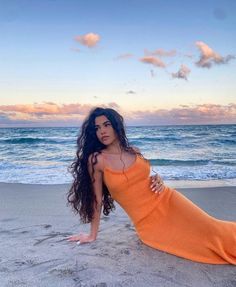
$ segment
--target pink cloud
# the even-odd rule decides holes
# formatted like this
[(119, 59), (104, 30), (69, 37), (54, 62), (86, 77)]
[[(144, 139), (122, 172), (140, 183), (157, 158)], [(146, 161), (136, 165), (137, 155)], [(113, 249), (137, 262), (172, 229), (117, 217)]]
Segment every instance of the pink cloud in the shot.
[(187, 80), (187, 76), (190, 74), (191, 70), (186, 66), (182, 64), (180, 68), (176, 73), (172, 73), (172, 77), (175, 78), (183, 79)]
[(93, 106), (92, 105), (72, 104), (65, 104), (59, 105), (55, 103), (52, 103), (46, 102), (41, 104), (33, 103), (35, 104), (17, 105), (7, 105), (9, 106), (4, 105), (0, 106), (0, 111), (4, 112), (15, 112), (23, 114), (39, 116), (54, 115), (84, 115), (88, 113), (91, 108), (92, 110)]
[[(236, 123), (236, 104), (232, 103), (226, 105), (206, 104), (191, 106), (185, 105), (181, 105), (177, 108), (170, 109), (140, 110), (129, 112), (124, 110), (115, 102), (111, 102), (111, 103), (99, 105), (100, 106), (113, 108), (119, 111), (124, 117), (127, 125), (150, 125), (183, 124), (213, 124)], [(94, 106), (89, 104), (85, 105), (79, 104), (66, 104), (60, 105), (48, 102), (48, 103), (25, 105), (9, 105), (0, 106), (0, 126), (19, 126), (23, 125), (34, 126), (66, 126), (79, 125)]]
[(158, 49), (154, 51), (150, 52), (152, 51), (145, 50), (145, 54), (147, 55), (158, 56), (163, 57), (163, 56), (167, 57), (171, 57), (176, 55), (176, 50), (164, 51), (166, 50), (159, 48), (161, 49)]
[(236, 104), (231, 103), (227, 105), (205, 104), (192, 106), (193, 107), (184, 105), (178, 108), (174, 108), (169, 110), (164, 109), (140, 111), (136, 111), (129, 115), (129, 119), (132, 123), (136, 122), (138, 124), (148, 124), (152, 125), (165, 124), (213, 124), (236, 123)]
[[(0, 106), (0, 112), (2, 116), (15, 118), (22, 119), (32, 119), (47, 118), (49, 119), (53, 117), (58, 117), (62, 118), (65, 117), (83, 116), (87, 115), (94, 106), (90, 104), (78, 104), (80, 103), (72, 104), (65, 104), (59, 105), (55, 103), (51, 102), (43, 102), (45, 103), (37, 104), (39, 103), (20, 105), (4, 105)], [(110, 102), (112, 103), (104, 104), (100, 105), (100, 106), (113, 108), (118, 109), (120, 108), (118, 104), (114, 102)]]
[(79, 35), (75, 37), (75, 40), (81, 44), (90, 48), (93, 47), (95, 47), (100, 40), (100, 36), (97, 34), (93, 33), (89, 33), (84, 35)]
[(197, 66), (204, 68), (208, 68), (212, 67), (213, 64), (225, 64), (227, 63), (231, 60), (235, 58), (236, 57), (232, 55), (228, 55), (224, 57), (220, 55), (220, 54), (216, 52), (206, 44), (204, 42), (198, 41), (195, 44), (199, 50), (200, 52), (200, 58), (196, 63)]
[(159, 67), (164, 68), (166, 67), (165, 63), (158, 58), (153, 56), (146, 56), (140, 59), (140, 61), (144, 63), (153, 65)]
[(20, 113), (29, 114), (55, 114), (59, 113), (59, 106), (53, 103), (46, 103), (40, 104), (34, 103), (36, 104), (18, 105), (4, 105), (0, 106), (0, 110), (3, 111), (7, 111), (12, 112), (12, 111)]

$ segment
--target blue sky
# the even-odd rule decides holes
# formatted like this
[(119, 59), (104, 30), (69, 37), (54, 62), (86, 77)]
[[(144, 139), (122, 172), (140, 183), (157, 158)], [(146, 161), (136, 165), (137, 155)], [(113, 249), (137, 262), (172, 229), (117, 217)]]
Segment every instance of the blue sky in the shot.
[[(236, 1), (151, 1), (147, 0), (125, 1), (22, 1), (0, 1), (0, 30), (1, 34), (0, 57), (1, 61), (0, 80), (0, 126), (76, 125), (80, 123), (91, 108), (100, 105), (114, 107), (122, 113), (130, 124), (163, 124), (236, 123), (236, 86), (235, 82), (236, 66)], [(91, 42), (86, 40), (89, 34)]]

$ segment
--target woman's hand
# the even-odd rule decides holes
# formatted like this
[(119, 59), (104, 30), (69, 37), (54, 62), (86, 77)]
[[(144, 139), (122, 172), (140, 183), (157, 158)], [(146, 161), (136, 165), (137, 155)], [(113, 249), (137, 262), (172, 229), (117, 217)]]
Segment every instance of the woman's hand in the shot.
[(150, 187), (153, 192), (154, 190), (154, 192), (159, 194), (163, 191), (165, 187), (162, 179), (158, 174), (157, 174), (150, 176), (151, 178), (151, 183)]
[(96, 240), (97, 239), (89, 234), (81, 233), (78, 235), (74, 235), (69, 237), (67, 240), (68, 241), (74, 242), (75, 241), (78, 243), (76, 244), (90, 243)]

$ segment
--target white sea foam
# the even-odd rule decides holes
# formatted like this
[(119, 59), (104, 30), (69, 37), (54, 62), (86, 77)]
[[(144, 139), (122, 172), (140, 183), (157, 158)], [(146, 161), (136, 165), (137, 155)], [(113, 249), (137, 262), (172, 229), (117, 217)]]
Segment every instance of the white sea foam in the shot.
[[(131, 127), (127, 128), (127, 134), (131, 144), (139, 147), (145, 157), (150, 159), (154, 170), (161, 174), (164, 180), (175, 181), (230, 181), (236, 180), (236, 152), (235, 148), (236, 136), (236, 125), (217, 125), (215, 126), (199, 126)], [(34, 183), (45, 184), (70, 183), (72, 178), (67, 169), (74, 159), (76, 150), (76, 140), (79, 130), (76, 128), (11, 128), (7, 129), (0, 129), (0, 182)]]

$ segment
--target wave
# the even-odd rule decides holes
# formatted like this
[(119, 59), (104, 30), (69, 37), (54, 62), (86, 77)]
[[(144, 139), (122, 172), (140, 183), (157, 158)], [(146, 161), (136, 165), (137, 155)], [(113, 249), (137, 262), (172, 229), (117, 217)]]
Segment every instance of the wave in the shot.
[(0, 142), (2, 143), (9, 144), (33, 144), (46, 143), (55, 144), (59, 144), (67, 142), (70, 142), (67, 140), (55, 140), (44, 138), (38, 138), (24, 137), (20, 137), (22, 138), (17, 138), (1, 140)]
[(38, 133), (41, 131), (37, 129), (18, 129), (17, 127), (16, 132), (19, 132), (19, 134), (27, 134)]
[(193, 134), (197, 137), (205, 136), (209, 136), (209, 133), (205, 132), (201, 132)]
[(215, 141), (219, 143), (232, 145), (236, 144), (236, 140), (234, 139), (216, 139)]
[(183, 138), (182, 137), (166, 136), (164, 137), (159, 138), (155, 137), (142, 137), (134, 138), (130, 137), (129, 140), (132, 143), (141, 144), (139, 143), (146, 142), (156, 142), (175, 141), (179, 141)]
[(211, 161), (207, 160), (179, 160), (161, 159), (151, 159), (149, 160), (151, 164), (151, 165), (158, 166), (189, 166), (202, 165), (206, 165)]
[(228, 161), (214, 161), (213, 159), (212, 163), (217, 165), (221, 165), (228, 166), (226, 165), (231, 166), (236, 166), (236, 162)]

